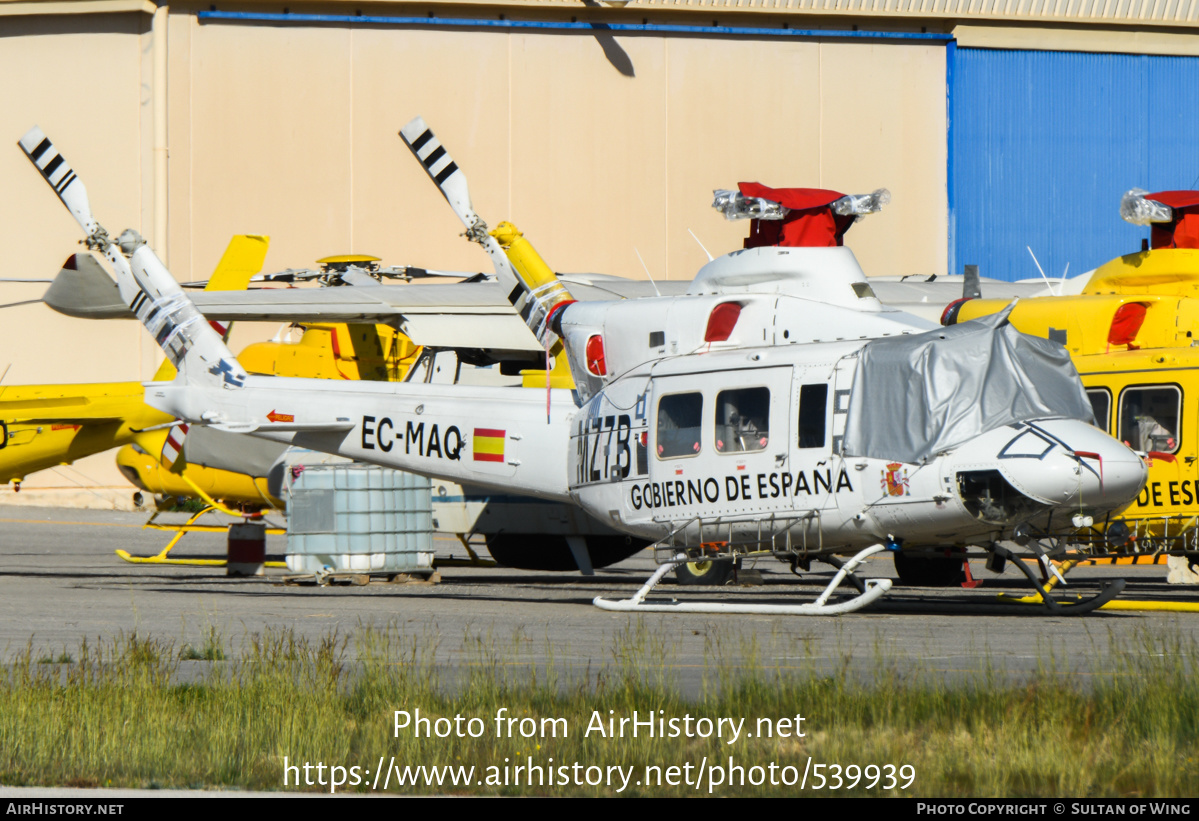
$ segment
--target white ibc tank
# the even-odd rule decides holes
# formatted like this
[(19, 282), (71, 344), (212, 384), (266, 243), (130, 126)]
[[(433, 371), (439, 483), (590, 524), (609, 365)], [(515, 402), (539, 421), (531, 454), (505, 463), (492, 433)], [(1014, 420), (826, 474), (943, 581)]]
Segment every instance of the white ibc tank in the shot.
[(390, 469), (354, 463), (290, 465), (285, 481), (288, 492), (288, 538), (286, 562), (292, 572), (348, 571), (378, 573), (432, 573), (432, 534), (431, 487), (429, 479)]

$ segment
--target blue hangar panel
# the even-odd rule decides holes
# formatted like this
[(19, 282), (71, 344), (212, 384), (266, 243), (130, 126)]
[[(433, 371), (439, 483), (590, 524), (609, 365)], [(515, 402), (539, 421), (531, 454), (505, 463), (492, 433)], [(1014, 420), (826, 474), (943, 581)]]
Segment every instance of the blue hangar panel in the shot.
[(1118, 215), (1119, 197), (1134, 186), (1152, 191), (1199, 188), (1199, 58), (959, 48), (950, 43), (947, 55), (948, 133), (949, 271), (958, 274), (964, 264), (979, 264), (982, 276), (1011, 281), (1040, 276), (1026, 246), (1030, 247), (1048, 276), (1060, 276), (1068, 264), (1070, 275), (1083, 273), (1118, 255), (1137, 251), (1149, 230), (1124, 223)]

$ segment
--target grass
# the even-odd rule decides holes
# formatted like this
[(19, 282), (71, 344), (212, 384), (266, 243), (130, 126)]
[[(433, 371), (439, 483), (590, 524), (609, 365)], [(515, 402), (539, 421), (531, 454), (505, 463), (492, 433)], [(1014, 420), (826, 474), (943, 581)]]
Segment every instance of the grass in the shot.
[(179, 653), (179, 659), (185, 661), (225, 661), (227, 657), (224, 648), (224, 641), (214, 626), (210, 626), (208, 634), (205, 639), (203, 644), (198, 647), (191, 644), (184, 644)]
[(200, 499), (188, 496), (159, 496), (154, 501), (155, 509), (162, 512), (195, 513), (200, 512), (208, 507), (207, 503)]
[[(714, 787), (719, 795), (897, 795), (934, 797), (1189, 796), (1199, 794), (1199, 648), (1177, 635), (1143, 634), (1114, 652), (1118, 668), (1089, 677), (1086, 688), (1055, 675), (1052, 656), (1043, 658), (1043, 672), (1015, 686), (988, 671), (952, 684), (931, 676), (903, 674), (879, 645), (871, 681), (847, 673), (802, 675), (771, 666), (773, 637), (707, 629), (704, 695), (685, 700), (673, 678), (673, 645), (643, 620), (632, 620), (610, 647), (610, 661), (600, 669), (571, 670), (560, 664), (527, 662), (526, 649), (544, 640), (520, 631), (508, 638), (472, 628), (462, 640), (457, 682), (443, 682), (432, 660), (444, 639), (436, 634), (407, 635), (395, 624), (309, 641), (286, 629), (249, 636), (242, 654), (185, 681), (180, 660), (226, 660), (223, 638), (212, 628), (202, 646), (177, 649), (172, 643), (131, 634), (59, 655), (53, 668), (33, 658), (32, 644), (0, 670), (0, 783), (34, 785), (283, 788), (283, 762), (328, 765), (376, 770), (380, 759), (400, 765), (474, 765), (478, 781), (493, 773), (494, 784), (388, 787), (391, 792), (564, 795), (613, 795), (615, 788), (574, 783), (532, 787), (512, 784), (512, 767), (520, 763), (634, 768), (624, 795), (695, 795), (695, 785), (635, 785), (637, 779), (672, 766), (729, 761), (746, 768), (746, 782)], [(916, 777), (909, 789), (858, 786), (830, 791), (833, 773), (826, 770), (826, 789), (792, 786), (750, 783), (753, 765), (804, 768), (809, 758), (816, 764), (912, 766)], [(647, 737), (616, 737), (585, 730), (634, 713), (667, 719), (746, 718), (741, 738)], [(462, 716), (461, 735), (417, 738), (410, 727), (394, 734), (395, 710), (414, 720), (418, 709), (434, 735)], [(759, 735), (758, 719), (785, 719), (807, 734)]]

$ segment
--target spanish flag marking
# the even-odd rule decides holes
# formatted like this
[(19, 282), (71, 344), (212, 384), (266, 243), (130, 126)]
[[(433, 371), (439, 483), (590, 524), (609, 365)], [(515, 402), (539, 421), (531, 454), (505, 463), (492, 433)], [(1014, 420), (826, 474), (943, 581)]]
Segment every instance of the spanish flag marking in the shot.
[(504, 462), (504, 452), (505, 430), (501, 429), (475, 428), (473, 434), (473, 461)]

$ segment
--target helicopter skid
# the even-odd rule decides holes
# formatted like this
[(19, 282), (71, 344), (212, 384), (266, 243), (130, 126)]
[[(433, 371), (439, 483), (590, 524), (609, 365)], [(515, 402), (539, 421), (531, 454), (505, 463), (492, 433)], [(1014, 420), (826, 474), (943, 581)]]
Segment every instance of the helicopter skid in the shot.
[(867, 557), (886, 550), (883, 545), (873, 545), (855, 555), (841, 566), (821, 595), (812, 603), (783, 605), (724, 602), (645, 602), (646, 597), (668, 572), (676, 566), (687, 561), (687, 555), (681, 552), (659, 567), (641, 588), (630, 599), (612, 600), (597, 597), (592, 601), (600, 609), (621, 612), (658, 612), (787, 615), (836, 615), (853, 612), (869, 605), (891, 589), (892, 581), (888, 579), (869, 579), (864, 581), (864, 589), (855, 597), (832, 604), (827, 602), (836, 590)]

